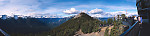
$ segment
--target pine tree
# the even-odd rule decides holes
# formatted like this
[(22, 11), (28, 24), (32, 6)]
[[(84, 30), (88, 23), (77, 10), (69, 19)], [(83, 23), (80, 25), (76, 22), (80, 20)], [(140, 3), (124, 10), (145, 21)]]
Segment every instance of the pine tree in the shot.
[(109, 18), (107, 21), (108, 24), (112, 24), (113, 20), (112, 18)]
[(106, 24), (107, 23), (105, 19), (103, 23), (104, 24)]

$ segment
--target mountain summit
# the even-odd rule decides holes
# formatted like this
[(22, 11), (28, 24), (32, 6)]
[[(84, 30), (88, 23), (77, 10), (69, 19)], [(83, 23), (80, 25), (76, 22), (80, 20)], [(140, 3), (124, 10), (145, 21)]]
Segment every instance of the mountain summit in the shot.
[(82, 17), (86, 19), (86, 18), (93, 19), (92, 17), (87, 14), (83, 12), (80, 13), (73, 18), (77, 18)]
[(90, 16), (88, 14), (81, 12), (83, 13), (80, 13), (73, 18), (72, 18), (59, 26), (51, 30), (49, 33), (50, 36), (72, 36), (76, 34), (76, 32), (80, 30), (80, 28), (83, 33), (87, 33), (96, 32), (98, 29), (98, 25), (100, 21), (96, 19), (94, 19)]
[(82, 12), (80, 13), (73, 18), (77, 18), (82, 16), (86, 16), (84, 15), (88, 16), (86, 13)]

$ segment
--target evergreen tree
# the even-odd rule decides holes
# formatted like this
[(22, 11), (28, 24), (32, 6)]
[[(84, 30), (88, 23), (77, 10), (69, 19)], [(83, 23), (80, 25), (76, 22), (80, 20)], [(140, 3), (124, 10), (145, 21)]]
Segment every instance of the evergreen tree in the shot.
[(106, 24), (107, 23), (105, 19), (103, 23), (104, 24)]
[(121, 17), (124, 18), (126, 17), (125, 14), (121, 14)]
[(102, 21), (100, 21), (100, 24), (104, 24), (104, 22)]
[(116, 18), (114, 16), (114, 21), (112, 22), (116, 22)]
[(126, 21), (123, 19), (126, 17), (125, 14), (121, 14), (122, 20), (122, 21)]
[(107, 18), (107, 23), (110, 24), (112, 24), (113, 20), (114, 19), (110, 18), (108, 20)]
[(120, 18), (119, 15), (117, 15), (117, 19), (119, 22)]

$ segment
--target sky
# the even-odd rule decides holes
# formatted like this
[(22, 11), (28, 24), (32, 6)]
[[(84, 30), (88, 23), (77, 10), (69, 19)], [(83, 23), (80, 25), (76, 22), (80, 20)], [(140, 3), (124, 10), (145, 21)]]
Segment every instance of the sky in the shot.
[(137, 13), (136, 0), (0, 0), (0, 15), (9, 15), (7, 16), (14, 15), (18, 15), (33, 16), (58, 16), (65, 17), (75, 15), (81, 12), (85, 12), (86, 13), (93, 17), (108, 17), (118, 15), (118, 14), (122, 14), (126, 13), (126, 9), (129, 17), (129, 15), (137, 15)]

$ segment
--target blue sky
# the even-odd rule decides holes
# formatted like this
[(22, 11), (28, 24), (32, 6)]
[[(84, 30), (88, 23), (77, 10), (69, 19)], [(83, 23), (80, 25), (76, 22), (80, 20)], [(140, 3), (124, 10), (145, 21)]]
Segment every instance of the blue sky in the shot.
[[(55, 16), (53, 15), (58, 16), (68, 16), (80, 13), (82, 11), (86, 12), (87, 13), (92, 16), (98, 15), (99, 14), (100, 16), (100, 13), (102, 17), (103, 15), (102, 16), (101, 12), (105, 12), (103, 13), (108, 12), (106, 13), (111, 12), (125, 12), (127, 9), (128, 13), (137, 14), (136, 5), (136, 0), (0, 0), (0, 15), (5, 15), (3, 14), (9, 15), (18, 14), (16, 15), (21, 15), (34, 16), (38, 16), (36, 15), (41, 16)], [(91, 14), (93, 13), (98, 13), (96, 14)]]

